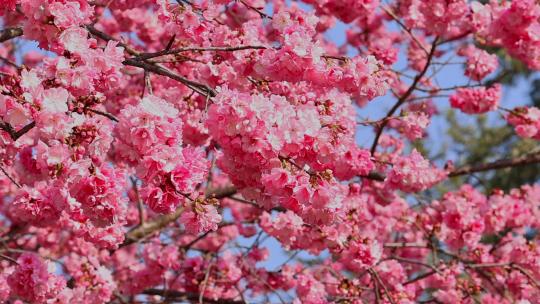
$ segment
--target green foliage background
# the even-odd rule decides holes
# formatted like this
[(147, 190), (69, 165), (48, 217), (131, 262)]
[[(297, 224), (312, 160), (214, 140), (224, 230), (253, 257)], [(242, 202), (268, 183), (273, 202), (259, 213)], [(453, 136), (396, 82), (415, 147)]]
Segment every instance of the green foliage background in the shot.
[[(536, 140), (526, 139), (517, 136), (512, 126), (503, 124), (494, 126), (485, 115), (476, 116), (472, 122), (460, 120), (455, 109), (449, 109), (445, 114), (447, 118), (448, 128), (447, 132), (449, 139), (440, 150), (432, 151), (422, 142), (417, 142), (413, 145), (420, 150), (442, 160), (446, 158), (449, 149), (458, 156), (458, 160), (455, 164), (456, 167), (467, 164), (487, 163), (502, 158), (512, 158), (527, 154), (534, 150), (538, 150), (540, 146)], [(440, 186), (439, 190), (444, 191), (455, 189), (464, 182), (470, 183), (488, 194), (494, 189), (501, 189), (506, 191), (524, 185), (540, 181), (540, 164), (531, 165), (477, 173), (470, 175), (451, 179), (449, 183)], [(500, 71), (491, 79), (499, 79), (503, 85), (513, 86), (519, 80), (526, 80), (530, 89), (527, 105), (540, 107), (540, 75), (532, 73), (521, 62), (512, 59), (500, 49), (485, 49), (490, 52), (498, 54), (500, 63)]]

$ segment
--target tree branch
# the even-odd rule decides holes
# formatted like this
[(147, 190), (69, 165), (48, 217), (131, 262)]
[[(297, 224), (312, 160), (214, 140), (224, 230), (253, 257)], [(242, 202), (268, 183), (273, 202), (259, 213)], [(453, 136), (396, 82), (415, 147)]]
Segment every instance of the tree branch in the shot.
[(21, 137), (33, 128), (35, 127), (35, 123), (34, 121), (24, 126), (24, 127), (17, 131), (13, 128), (10, 124), (3, 122), (0, 121), (0, 129), (3, 130), (8, 133), (13, 141), (15, 141)]
[(488, 163), (476, 165), (467, 165), (452, 171), (447, 175), (450, 177), (454, 177), (458, 176), (465, 175), (477, 172), (481, 172), (490, 170), (494, 170), (512, 167), (522, 166), (524, 165), (540, 163), (540, 152), (536, 152), (534, 153), (528, 154), (520, 157), (508, 159), (503, 159)]
[(385, 118), (382, 121), (381, 125), (378, 129), (373, 143), (370, 151), (372, 155), (373, 155), (377, 147), (379, 139), (384, 129), (388, 123), (388, 118), (392, 116), (407, 99), (414, 91), (416, 87), (427, 71), (430, 65), (434, 55), (437, 46), (438, 38), (435, 38), (432, 44), (431, 49), (427, 57), (427, 61), (422, 71), (416, 75), (411, 85), (408, 89), (399, 99), (396, 103), (387, 114)]
[[(142, 239), (143, 239), (152, 234), (159, 231), (171, 223), (175, 221), (180, 217), (184, 210), (184, 207), (179, 207), (172, 213), (163, 215), (151, 221), (145, 223), (126, 233), (125, 240), (119, 247), (123, 247), (137, 242)], [(228, 197), (235, 194), (237, 191), (235, 187), (223, 187), (225, 188), (214, 189), (207, 192), (206, 197), (207, 199), (214, 198), (218, 199)]]
[(165, 76), (182, 83), (191, 89), (204, 96), (208, 96), (213, 97), (217, 94), (213, 89), (208, 86), (188, 79), (175, 73), (164, 67), (158, 64), (155, 64), (144, 61), (140, 61), (135, 59), (127, 59), (123, 62), (125, 66), (126, 65), (131, 66), (138, 67), (153, 73), (160, 75)]
[(0, 165), (0, 171), (14, 184), (17, 188), (21, 188), (21, 186), (17, 181), (16, 182), (14, 178), (10, 176), (8, 172)]
[(379, 285), (383, 287), (383, 290), (387, 298), (391, 304), (396, 304), (387, 287), (382, 280), (377, 272), (373, 269), (369, 269), (368, 272), (370, 272), (371, 276), (374, 278), (375, 278)]
[(158, 64), (137, 60), (137, 58), (142, 54), (126, 44), (105, 33), (101, 32), (91, 25), (86, 26), (86, 28), (91, 34), (105, 41), (116, 41), (131, 55), (135, 56), (135, 58), (128, 58), (122, 63), (125, 65), (137, 67), (144, 69), (146, 71), (152, 72), (159, 75), (165, 76), (182, 83), (191, 89), (202, 95), (212, 97), (216, 96), (216, 92), (211, 88), (204, 84), (190, 80), (173, 72), (166, 68)]
[(172, 49), (166, 49), (161, 51), (150, 53), (144, 53), (139, 55), (136, 59), (144, 60), (166, 55), (177, 54), (183, 52), (196, 51), (200, 52), (221, 51), (232, 51), (247, 50), (268, 49), (264, 46), (235, 46), (237, 47), (229, 46), (223, 46), (221, 47), (188, 47)]
[(118, 118), (111, 114), (107, 112), (100, 111), (100, 110), (93, 109), (89, 109), (87, 110), (93, 113), (98, 115), (103, 116), (115, 122), (119, 122)]
[(0, 43), (4, 42), (9, 40), (20, 36), (23, 35), (23, 31), (22, 28), (7, 28), (1, 31), (0, 32)]
[(381, 6), (382, 10), (386, 12), (411, 38), (425, 53), (428, 57), (430, 53), (425, 47), (416, 37), (412, 32), (399, 18), (389, 7), (382, 5), (384, 6)]
[(250, 5), (243, 0), (237, 0), (249, 9), (254, 11), (259, 14), (261, 18), (264, 18), (273, 19), (272, 17), (266, 14), (259, 8), (253, 7), (255, 6)]
[(98, 30), (92, 25), (87, 25), (86, 28), (91, 34), (105, 41), (114, 41), (118, 42), (118, 46), (119, 45), (125, 49), (127, 53), (134, 56), (138, 56), (141, 54), (140, 53), (128, 45), (124, 43), (105, 33)]

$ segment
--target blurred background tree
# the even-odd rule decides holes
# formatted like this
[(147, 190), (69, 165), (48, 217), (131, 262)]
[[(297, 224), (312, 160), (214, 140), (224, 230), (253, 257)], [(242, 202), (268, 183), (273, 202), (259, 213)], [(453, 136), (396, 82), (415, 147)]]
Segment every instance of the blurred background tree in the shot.
[[(439, 151), (430, 151), (442, 156), (447, 154), (449, 149), (459, 157), (455, 165), (473, 164), (484, 163), (503, 158), (510, 158), (520, 156), (540, 148), (537, 141), (519, 137), (511, 126), (505, 125), (495, 126), (489, 123), (487, 115), (481, 115), (470, 121), (465, 122), (459, 118), (455, 109), (448, 109), (446, 115), (448, 126), (449, 143)], [(488, 194), (494, 189), (502, 189), (506, 191), (526, 183), (533, 183), (540, 180), (540, 165), (533, 165), (516, 167), (495, 171), (482, 172), (462, 177), (454, 178), (450, 181), (451, 185), (456, 187), (466, 181), (474, 185), (485, 189)], [(526, 105), (540, 107), (540, 75), (531, 72), (520, 62), (512, 59), (499, 49), (489, 49), (488, 51), (498, 54), (500, 59), (500, 71), (492, 79), (501, 79), (503, 84), (514, 85), (518, 81), (527, 81), (529, 89), (529, 100), (524, 101)]]

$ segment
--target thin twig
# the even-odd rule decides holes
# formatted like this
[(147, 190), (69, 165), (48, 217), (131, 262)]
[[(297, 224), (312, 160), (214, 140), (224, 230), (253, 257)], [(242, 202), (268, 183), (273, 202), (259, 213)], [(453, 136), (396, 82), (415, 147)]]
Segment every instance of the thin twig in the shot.
[(26, 125), (18, 131), (15, 130), (10, 124), (6, 123), (0, 121), (0, 129), (6, 131), (10, 136), (13, 141), (15, 141), (32, 129), (34, 126), (35, 128), (35, 122), (33, 121), (30, 123)]
[(1, 31), (0, 32), (0, 43), (4, 42), (17, 37), (23, 35), (23, 31), (22, 28), (7, 28)]
[(512, 262), (511, 267), (517, 270), (528, 278), (529, 281), (538, 289), (540, 289), (540, 284), (529, 272), (519, 265)]
[(5, 176), (13, 183), (16, 187), (21, 188), (21, 185), (12, 178), (1, 165), (0, 167), (0, 171), (2, 171)]
[(391, 259), (405, 263), (420, 265), (431, 269), (432, 270), (440, 274), (441, 274), (439, 270), (434, 266), (430, 264), (415, 260), (401, 257), (396, 256), (392, 256), (388, 259)]
[[(431, 49), (427, 57), (426, 63), (422, 71), (414, 78), (413, 82), (406, 92), (400, 97), (396, 103), (387, 114), (386, 117), (391, 117), (407, 99), (414, 91), (416, 87), (427, 71), (428, 70), (432, 60), (436, 49), (438, 38), (437, 36), (432, 43)], [(374, 154), (378, 144), (381, 135), (385, 127), (388, 123), (388, 120), (383, 120), (382, 124), (378, 129), (373, 143), (370, 151), (372, 155)]]
[(89, 109), (87, 110), (95, 114), (103, 116), (115, 122), (119, 122), (118, 118), (117, 118), (113, 115), (107, 112), (100, 111), (100, 110), (93, 109)]
[(204, 84), (193, 81), (179, 75), (160, 65), (134, 59), (126, 59), (122, 64), (130, 66), (138, 67), (153, 73), (171, 78), (172, 79), (180, 82), (185, 85), (191, 89), (204, 96), (215, 97), (217, 94), (215, 90)]
[[(149, 72), (145, 70), (144, 74), (145, 86), (146, 90), (147, 90), (149, 95), (153, 95), (153, 89), (151, 83), (150, 77), (150, 73)], [(144, 91), (143, 92), (144, 94)]]
[(204, 294), (206, 290), (209, 278), (210, 272), (215, 262), (214, 258), (212, 258), (212, 262), (209, 264), (205, 274), (205, 276), (202, 283), (201, 282), (202, 289), (199, 296), (199, 304), (203, 304), (204, 296)]
[(114, 41), (118, 42), (118, 45), (122, 47), (126, 50), (127, 53), (134, 56), (138, 56), (141, 54), (140, 53), (128, 45), (117, 39), (103, 32), (98, 30), (92, 25), (87, 25), (86, 28), (91, 34), (103, 40), (108, 41)]
[(382, 280), (376, 270), (372, 269), (367, 270), (369, 271), (372, 276), (373, 277), (377, 280), (378, 284), (379, 285), (383, 287), (383, 290), (390, 303), (395, 304), (396, 304), (387, 287)]
[(18, 261), (6, 255), (2, 254), (0, 254), (0, 258), (1, 258), (5, 260), (9, 261), (17, 265), (20, 263), (16, 262)]
[(400, 27), (406, 32), (421, 49), (429, 56), (430, 53), (425, 47), (416, 37), (412, 32), (399, 18), (391, 9), (383, 5), (381, 7), (393, 20), (397, 22)]
[(254, 11), (258, 13), (261, 17), (262, 18), (274, 19), (272, 17), (268, 15), (263, 12), (258, 8), (252, 6), (247, 3), (243, 0), (237, 0), (249, 9)]
[(118, 40), (111, 36), (96, 29), (92, 25), (88, 25), (87, 28), (90, 33), (106, 41), (117, 41), (120, 46), (124, 47), (127, 52), (136, 57), (125, 59), (123, 63), (124, 65), (138, 67), (150, 72), (160, 75), (165, 76), (182, 83), (191, 89), (204, 96), (209, 96), (213, 97), (216, 96), (216, 91), (204, 84), (194, 81), (188, 79), (175, 73), (164, 67), (158, 64), (139, 60), (137, 59), (140, 55), (140, 53), (132, 48), (128, 45)]

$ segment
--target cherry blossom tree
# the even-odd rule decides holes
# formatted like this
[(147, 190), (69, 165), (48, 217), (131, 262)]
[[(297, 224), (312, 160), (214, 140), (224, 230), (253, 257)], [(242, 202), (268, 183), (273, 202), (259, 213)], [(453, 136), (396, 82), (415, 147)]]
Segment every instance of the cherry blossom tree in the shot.
[[(394, 0), (177, 0), (0, 0), (0, 249), (0, 303), (362, 303), (393, 304), (424, 303), (540, 303), (540, 184), (527, 184), (508, 191), (485, 191), (468, 183), (456, 184), (454, 179), (484, 171), (503, 176), (505, 169), (540, 164), (540, 148), (525, 154), (478, 163), (435, 162), (426, 152), (414, 148), (416, 142), (444, 142), (430, 131), (431, 122), (445, 119), (440, 109), (450, 107), (465, 117), (490, 115), (494, 124), (510, 125), (518, 136), (540, 141), (540, 109), (505, 98), (499, 64), (505, 60), (519, 60), (532, 72), (540, 68), (540, 5), (538, 1)], [(331, 34), (343, 29), (345, 43), (337, 44)], [(455, 65), (461, 66), (459, 78), (448, 71)], [(369, 107), (386, 113), (381, 116), (365, 109)]]

